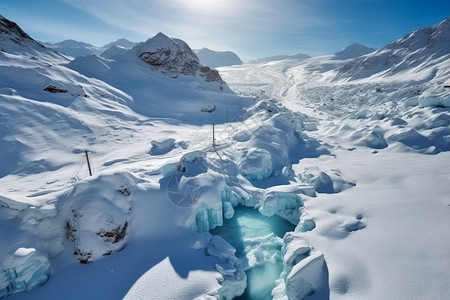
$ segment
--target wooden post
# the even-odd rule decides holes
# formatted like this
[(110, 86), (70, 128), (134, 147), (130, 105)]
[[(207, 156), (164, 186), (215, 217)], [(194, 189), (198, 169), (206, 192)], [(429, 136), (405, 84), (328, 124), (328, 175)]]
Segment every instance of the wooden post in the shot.
[(215, 124), (213, 124), (213, 139), (212, 144), (213, 142), (213, 147), (215, 147)]
[(86, 149), (85, 152), (88, 168), (90, 177), (91, 175), (92, 177), (92, 172), (89, 159), (88, 155), (88, 151)]

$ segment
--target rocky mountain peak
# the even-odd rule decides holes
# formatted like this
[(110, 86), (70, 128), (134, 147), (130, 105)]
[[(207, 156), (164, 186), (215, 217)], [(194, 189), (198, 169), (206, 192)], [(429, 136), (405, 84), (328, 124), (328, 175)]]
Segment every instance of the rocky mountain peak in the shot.
[(12, 43), (20, 46), (24, 46), (24, 43), (31, 42), (39, 44), (35, 41), (27, 34), (15, 23), (0, 15), (0, 46), (2, 49), (7, 46), (8, 43)]
[(1, 15), (0, 16), (0, 33), (2, 33), (2, 35), (10, 35), (12, 41), (17, 43), (17, 41), (15, 41), (15, 37), (19, 37), (23, 39), (27, 39), (32, 40), (32, 38), (27, 34), (15, 23), (7, 19)]
[(138, 57), (152, 68), (160, 71), (167, 76), (175, 78), (181, 75), (195, 76), (198, 75), (202, 77), (207, 81), (215, 81), (221, 84), (225, 84), (217, 71), (201, 64), (197, 56), (196, 55), (186, 42), (179, 39), (171, 38), (160, 32), (155, 36), (142, 43), (136, 47)]
[(189, 47), (187, 44), (178, 40), (170, 38), (162, 33), (158, 33), (156, 36), (139, 45), (138, 48), (138, 55), (141, 60), (151, 66), (161, 70), (165, 74), (171, 77), (176, 77), (180, 74), (187, 75), (195, 75), (196, 72), (200, 65), (198, 58)]

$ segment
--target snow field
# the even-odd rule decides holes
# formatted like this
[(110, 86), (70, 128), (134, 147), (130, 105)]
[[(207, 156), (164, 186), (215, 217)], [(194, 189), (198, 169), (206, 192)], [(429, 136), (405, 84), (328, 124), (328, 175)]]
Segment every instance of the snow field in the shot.
[[(430, 29), (419, 30), (377, 51), (352, 59), (349, 53), (342, 60), (338, 55), (301, 60), (290, 60), (220, 69), (221, 75), (238, 96), (219, 80), (209, 80), (215, 73), (196, 64), (183, 64), (193, 58), (184, 42), (161, 35), (156, 38), (171, 50), (165, 70), (160, 70), (152, 62), (166, 54), (150, 40), (127, 52), (119, 53), (110, 59), (94, 56), (74, 60), (47, 50), (29, 40), (20, 47), (0, 39), (4, 52), (0, 52), (0, 111), (1, 168), (0, 223), (0, 297), (26, 291), (9, 297), (13, 299), (66, 298), (110, 298), (143, 299), (151, 297), (199, 299), (223, 298), (230, 299), (243, 293), (247, 284), (256, 281), (243, 273), (247, 267), (257, 267), (275, 261), (268, 248), (281, 248), (282, 271), (272, 292), (273, 298), (344, 299), (449, 299), (449, 197), (449, 91), (442, 86), (449, 75), (447, 47), (442, 47), (449, 24), (448, 20)], [(279, 215), (296, 227), (282, 239), (269, 234), (244, 240), (249, 250), (245, 262), (236, 258), (236, 249), (219, 236), (213, 236), (207, 232), (233, 219), (240, 205), (252, 208), (267, 216)], [(89, 178), (81, 170), (85, 150), (89, 150), (95, 175)], [(216, 124), (215, 141), (212, 140), (212, 124)]]
[[(445, 103), (450, 91), (443, 89), (442, 83), (448, 74), (448, 68), (441, 64), (436, 67), (439, 71), (433, 73), (433, 62), (429, 69), (421, 66), (421, 75), (413, 78), (427, 78), (417, 82), (409, 80), (417, 70), (389, 77), (384, 75), (345, 82), (331, 83), (335, 75), (333, 70), (342, 63), (328, 56), (300, 62), (284, 61), (270, 64), (250, 65), (221, 69), (221, 74), (231, 87), (242, 94), (277, 99), (290, 110), (303, 112), (309, 115), (305, 122), (308, 134), (322, 143), (331, 154), (313, 158), (304, 158), (291, 166), (297, 180), (316, 187), (317, 197), (302, 197), (304, 206), (296, 231), (302, 241), (323, 255), (329, 275), (329, 296), (334, 299), (395, 299), (399, 298), (420, 299), (427, 298), (446, 299), (450, 294), (447, 284), (449, 276), (445, 269), (449, 256), (442, 253), (448, 249), (448, 234), (444, 228), (448, 228), (448, 154), (448, 110)], [(281, 281), (272, 293), (278, 297), (285, 297), (286, 282)], [(314, 298), (323, 292), (328, 293), (326, 288), (317, 290)], [(273, 79), (276, 69), (278, 78)]]

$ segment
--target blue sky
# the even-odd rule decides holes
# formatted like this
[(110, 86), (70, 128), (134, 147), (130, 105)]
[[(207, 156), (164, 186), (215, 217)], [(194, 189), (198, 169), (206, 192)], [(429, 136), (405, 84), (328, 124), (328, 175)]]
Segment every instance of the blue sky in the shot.
[(450, 1), (422, 0), (172, 0), (0, 0), (0, 14), (17, 23), (30, 35), (37, 40), (55, 42), (70, 39), (87, 42), (97, 46), (101, 46), (122, 37), (135, 41), (144, 41), (160, 32), (185, 40), (193, 48), (207, 47), (214, 50), (230, 50), (235, 52), (245, 60), (274, 55), (304, 53), (314, 56), (334, 53), (355, 42), (361, 43), (374, 48), (379, 48), (415, 29), (434, 25), (450, 16)]

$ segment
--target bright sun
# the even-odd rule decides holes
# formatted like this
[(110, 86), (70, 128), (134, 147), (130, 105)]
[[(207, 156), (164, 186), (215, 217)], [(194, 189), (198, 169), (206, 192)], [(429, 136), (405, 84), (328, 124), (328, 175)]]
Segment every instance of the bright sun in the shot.
[(183, 2), (185, 3), (185, 4), (188, 8), (199, 11), (207, 11), (220, 10), (224, 10), (228, 7), (227, 6), (226, 0), (188, 0)]

